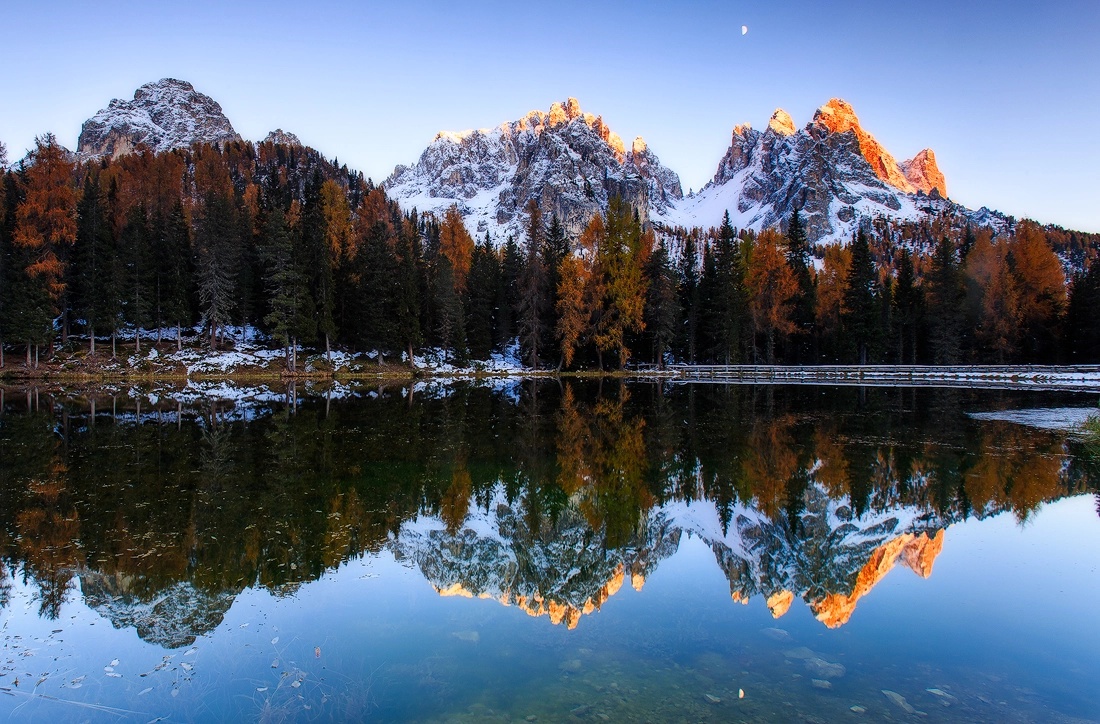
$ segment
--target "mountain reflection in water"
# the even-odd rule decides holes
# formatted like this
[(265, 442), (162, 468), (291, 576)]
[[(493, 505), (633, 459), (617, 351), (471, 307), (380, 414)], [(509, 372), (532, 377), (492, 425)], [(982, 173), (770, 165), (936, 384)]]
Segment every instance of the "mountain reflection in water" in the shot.
[(1071, 433), (971, 415), (1094, 405), (1089, 395), (980, 390), (678, 385), (576, 379), (287, 389), (218, 387), (219, 400), (188, 387), (0, 389), (0, 715), (14, 721), (362, 721), (482, 724), (522, 721), (815, 722), (927, 715), (930, 724), (1095, 721), (1100, 635), (1088, 603), (1096, 600), (1097, 465)]
[[(1063, 433), (967, 418), (964, 410), (1009, 408), (1017, 402), (1011, 393), (739, 387), (690, 387), (565, 381), (516, 383), (500, 389), (462, 384), (416, 395), (402, 388), (362, 389), (351, 399), (333, 401), (320, 394), (286, 404), (176, 403), (171, 390), (114, 397), (100, 390), (18, 393), (7, 389), (0, 427), (0, 543), (6, 574), (32, 582), (42, 618), (55, 618), (77, 579), (85, 603), (118, 627), (134, 627), (141, 638), (169, 649), (183, 647), (217, 626), (241, 590), (261, 586), (283, 597), (352, 558), (385, 550), (412, 563), (441, 595), (492, 599), (573, 629), (628, 582), (638, 590), (687, 534), (708, 545), (737, 603), (760, 596), (777, 619), (800, 597), (826, 627), (849, 622), (859, 601), (899, 563), (926, 579), (945, 543), (944, 530), (955, 522), (1010, 512), (1022, 522), (1043, 503), (1092, 489), (1094, 479)], [(0, 603), (6, 604), (11, 581), (6, 578)]]

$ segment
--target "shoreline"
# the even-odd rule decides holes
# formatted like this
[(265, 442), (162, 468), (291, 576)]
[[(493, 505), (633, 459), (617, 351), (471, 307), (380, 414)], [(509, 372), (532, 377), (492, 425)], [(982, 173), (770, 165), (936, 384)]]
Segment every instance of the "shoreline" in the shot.
[(368, 370), (310, 370), (293, 373), (280, 369), (249, 368), (238, 370), (189, 372), (185, 369), (116, 369), (103, 371), (62, 369), (49, 365), (37, 370), (10, 364), (0, 370), (0, 386), (65, 385), (158, 384), (183, 386), (226, 383), (234, 385), (317, 383), (345, 384), (400, 381), (447, 382), (536, 379), (595, 379), (608, 378), (661, 381), (676, 384), (751, 384), (898, 387), (921, 386), (1050, 390), (1100, 392), (1100, 365), (963, 365), (941, 366), (905, 365), (670, 365), (662, 369), (651, 367), (605, 370), (567, 370), (514, 368), (482, 369), (475, 367), (409, 367), (405, 365), (378, 366)]

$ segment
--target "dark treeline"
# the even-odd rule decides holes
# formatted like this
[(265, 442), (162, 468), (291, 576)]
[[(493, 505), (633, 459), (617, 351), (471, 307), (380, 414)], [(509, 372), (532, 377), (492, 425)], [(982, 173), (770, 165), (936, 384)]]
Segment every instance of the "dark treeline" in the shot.
[(642, 363), (1017, 363), (1100, 362), (1100, 319), (1090, 312), (1100, 300), (1100, 266), (1091, 263), (1098, 239), (1024, 221), (1001, 233), (943, 223), (867, 222), (848, 245), (810, 246), (797, 213), (780, 230), (738, 231), (727, 220), (716, 230), (654, 229), (618, 198), (576, 238), (529, 202), (523, 239), (473, 238), (454, 207), (439, 215), (405, 212), (367, 179), (306, 147), (238, 142), (156, 154), (141, 149), (130, 155), (79, 164), (47, 134), (23, 163), (3, 173), (0, 193), (0, 341), (23, 352), (28, 367), (78, 333), (89, 354), (115, 355), (120, 330), (140, 353), (143, 340), (182, 345), (182, 330), (200, 325), (211, 349), (232, 347), (231, 328), (256, 329), (285, 351), (286, 368), (297, 371), (300, 346), (326, 353), (335, 348), (410, 358), (421, 349), (440, 349), (445, 358), (465, 362), (515, 350), (529, 367), (586, 368)]

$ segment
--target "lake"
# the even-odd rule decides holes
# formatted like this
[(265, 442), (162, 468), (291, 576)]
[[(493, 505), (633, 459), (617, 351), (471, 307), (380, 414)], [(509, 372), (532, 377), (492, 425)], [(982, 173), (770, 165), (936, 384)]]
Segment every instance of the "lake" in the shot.
[(752, 722), (1100, 722), (1100, 465), (1070, 429), (1096, 407), (1096, 394), (965, 389), (681, 384), (573, 379), (279, 388), (230, 386), (4, 389), (0, 421), (0, 549), (2, 553), (0, 711), (9, 721)]

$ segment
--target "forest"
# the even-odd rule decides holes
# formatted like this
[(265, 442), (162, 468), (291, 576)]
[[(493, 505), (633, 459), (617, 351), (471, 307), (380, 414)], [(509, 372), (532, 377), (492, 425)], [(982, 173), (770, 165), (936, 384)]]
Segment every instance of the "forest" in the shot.
[(938, 217), (917, 223), (867, 218), (848, 245), (810, 245), (797, 211), (779, 229), (737, 230), (728, 221), (713, 229), (664, 228), (651, 224), (619, 198), (573, 239), (557, 217), (528, 202), (523, 238), (474, 237), (455, 206), (440, 214), (403, 211), (378, 185), (307, 147), (238, 141), (155, 154), (142, 147), (118, 158), (80, 161), (47, 133), (21, 163), (4, 166), (0, 197), (0, 365), (35, 367), (59, 350), (77, 351), (92, 362), (151, 345), (180, 348), (196, 329), (211, 350), (232, 349), (235, 329), (254, 329), (283, 354), (287, 373), (300, 371), (299, 354), (328, 355), (334, 350), (381, 353), (406, 362), (429, 350), (458, 365), (510, 353), (531, 368), (568, 370), (690, 363), (861, 364), (1100, 363), (1100, 292), (1099, 237), (1021, 220), (998, 230)]

